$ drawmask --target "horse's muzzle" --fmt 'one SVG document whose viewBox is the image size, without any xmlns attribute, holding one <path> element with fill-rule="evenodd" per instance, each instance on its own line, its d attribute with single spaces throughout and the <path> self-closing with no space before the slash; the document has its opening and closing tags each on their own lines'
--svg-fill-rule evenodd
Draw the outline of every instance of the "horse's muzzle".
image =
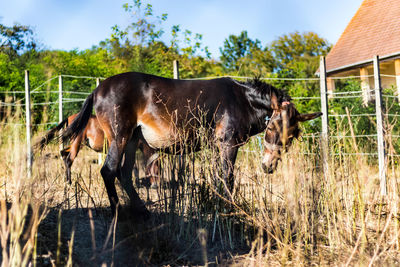
<svg viewBox="0 0 400 267">
<path fill-rule="evenodd" d="M 262 164 L 263 171 L 266 173 L 271 174 L 274 172 L 275 168 L 274 168 L 271 166 L 267 166 L 266 164 Z"/>
</svg>

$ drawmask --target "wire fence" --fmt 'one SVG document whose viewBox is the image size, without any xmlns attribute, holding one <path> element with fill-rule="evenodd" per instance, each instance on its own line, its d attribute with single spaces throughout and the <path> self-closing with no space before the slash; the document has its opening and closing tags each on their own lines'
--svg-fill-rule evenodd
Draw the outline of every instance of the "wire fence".
<svg viewBox="0 0 400 267">
<path fill-rule="evenodd" d="M 328 77 L 331 81 L 331 88 L 325 88 L 323 93 L 321 85 L 321 77 L 304 78 L 270 77 L 262 77 L 261 79 L 279 88 L 285 88 L 289 90 L 292 100 L 301 112 L 317 111 L 322 109 L 323 97 L 327 98 L 326 105 L 327 109 L 326 119 L 329 125 L 329 130 L 321 128 L 319 120 L 304 123 L 302 139 L 308 142 L 318 142 L 327 130 L 327 133 L 331 156 L 338 156 L 342 155 L 375 157 L 379 156 L 379 133 L 377 125 L 377 118 L 376 105 L 371 101 L 377 98 L 377 91 L 365 82 L 372 78 L 376 79 L 376 75 L 355 75 L 343 77 Z M 104 78 L 98 77 L 67 75 L 60 75 L 52 77 L 36 86 L 30 91 L 31 105 L 34 119 L 30 126 L 36 127 L 49 128 L 57 124 L 62 119 L 79 111 L 86 97 Z M 400 117 L 399 95 L 392 87 L 379 91 L 384 102 L 382 111 L 385 128 L 385 140 L 390 140 L 392 143 L 390 147 L 386 146 L 387 152 L 386 157 L 400 157 L 397 153 L 400 149 L 400 129 L 396 120 Z M 22 90 L 0 92 L 0 108 L 20 108 L 26 111 L 26 92 Z M 221 76 L 239 80 L 247 80 L 253 78 L 244 76 Z M 26 124 L 3 121 L 0 125 L 11 125 L 21 127 Z M 400 76 L 385 74 L 380 74 L 379 78 L 396 78 Z M 220 77 L 201 77 L 188 80 L 207 80 Z M 250 150 L 246 148 L 242 152 L 260 153 L 260 149 Z M 257 138 L 257 147 L 262 147 L 262 138 Z M 35 113 L 41 114 L 43 118 L 37 117 Z M 304 152 L 308 154 L 317 154 L 314 152 Z M 361 146 L 365 151 L 359 151 Z"/>
<path fill-rule="evenodd" d="M 35 118 L 35 111 L 42 112 L 46 108 L 47 116 L 51 121 L 42 122 L 41 119 L 35 119 L 31 126 L 35 127 L 44 126 L 54 126 L 60 121 L 56 118 L 57 111 L 62 107 L 63 116 L 67 117 L 80 109 L 80 105 L 85 101 L 85 97 L 89 95 L 89 91 L 93 91 L 99 81 L 106 78 L 100 77 L 80 76 L 70 75 L 59 75 L 50 78 L 32 89 L 30 93 L 32 100 L 31 104 L 32 112 Z M 12 91 L 0 91 L 0 98 L 2 95 L 4 100 L 7 96 L 13 100 L 9 101 L 0 101 L 0 108 L 4 107 L 7 108 L 19 108 L 26 109 L 25 97 L 25 91 L 19 90 L 14 90 Z M 21 126 L 25 125 L 24 123 L 2 122 L 0 125 L 14 125 Z M 90 82 L 76 82 L 77 79 L 92 81 Z M 92 83 L 94 79 L 97 83 Z M 62 82 L 60 85 L 60 79 Z"/>
<path fill-rule="evenodd" d="M 366 91 L 360 91 L 332 92 L 328 92 L 328 99 L 333 100 L 351 98 L 362 98 L 362 96 Z M 81 98 L 81 96 L 86 96 L 90 94 L 89 92 L 70 91 L 62 90 L 62 95 L 66 94 L 77 97 L 63 97 L 61 102 L 65 103 L 84 102 L 86 98 Z M 55 76 L 44 82 L 31 91 L 31 95 L 44 94 L 60 94 L 59 90 L 36 91 L 39 89 L 59 77 L 60 76 Z M 269 78 L 260 78 L 264 80 L 287 81 L 316 81 L 320 78 L 282 78 L 276 77 L 272 78 L 268 77 Z M 7 106 L 18 107 L 25 107 L 26 103 L 20 103 L 25 99 L 19 99 L 14 102 L 4 102 L 0 101 L 0 106 L 9 107 Z M 320 96 L 292 96 L 291 98 L 295 101 L 300 100 L 320 100 Z M 63 77 L 78 79 L 103 79 L 105 78 L 99 77 L 64 75 L 60 75 Z M 59 104 L 59 100 L 53 101 L 34 103 L 34 102 L 30 105 L 35 106 L 53 105 Z M 363 114 L 350 114 L 350 117 L 373 117 L 377 114 L 371 113 L 367 113 Z M 12 95 L 13 94 L 25 94 L 25 91 L 0 91 L 0 94 Z M 331 79 L 356 79 L 362 77 L 370 77 L 368 76 L 349 76 L 347 77 L 335 77 Z M 251 77 L 241 76 L 221 76 L 238 79 L 251 79 Z M 194 78 L 189 80 L 206 80 L 221 77 L 203 77 L 201 78 Z M 329 114 L 328 117 L 347 117 L 347 114 Z M 398 96 L 384 94 L 381 96 L 396 99 Z M 387 116 L 399 117 L 400 114 L 392 114 L 388 113 Z M 383 75 L 381 76 L 392 77 L 392 75 Z M 88 89 L 92 90 L 96 87 Z M 373 92 L 373 89 L 368 91 Z"/>
<path fill-rule="evenodd" d="M 341 99 L 350 99 L 354 98 L 361 99 L 366 92 L 365 90 L 356 90 L 358 91 L 328 92 L 328 97 L 330 101 Z M 81 97 L 91 94 L 89 92 L 62 90 L 63 96 L 68 94 L 68 97 L 63 97 L 62 100 L 63 105 L 70 103 L 83 103 L 86 99 Z M 55 76 L 42 83 L 31 91 L 31 95 L 48 94 L 53 94 L 57 96 L 60 94 L 60 90 L 54 90 L 54 85 L 52 86 L 53 90 L 39 91 L 42 88 L 53 81 L 59 78 L 61 76 Z M 310 81 L 312 82 L 319 81 L 319 78 L 291 78 L 269 77 L 262 77 L 261 80 L 278 81 L 289 81 L 293 82 L 304 81 Z M 348 116 L 353 117 L 375 117 L 376 113 L 352 114 L 327 114 L 331 118 L 347 118 Z M 21 103 L 24 99 L 24 98 L 16 100 L 15 102 L 6 102 L 0 101 L 0 107 L 25 107 L 26 103 Z M 292 96 L 292 101 L 297 102 L 303 100 L 320 100 L 320 96 Z M 100 79 L 106 79 L 102 77 L 78 76 L 72 75 L 60 75 L 64 78 L 79 79 L 89 79 L 93 80 Z M 55 101 L 41 102 L 32 102 L 30 106 L 44 106 L 59 105 L 59 99 Z M 349 135 L 331 135 L 330 138 L 339 138 L 366 137 L 377 136 L 373 134 L 371 135 L 357 135 L 353 136 Z M 358 76 L 336 77 L 331 78 L 337 80 L 358 79 L 368 77 L 372 77 L 372 75 L 366 76 Z M 0 91 L 0 94 L 12 95 L 13 94 L 25 94 L 25 91 Z M 57 123 L 57 121 L 51 121 L 53 122 L 37 123 L 33 123 L 32 126 L 49 125 L 53 125 Z M 240 79 L 244 80 L 248 79 L 252 79 L 252 77 L 240 76 L 222 76 L 235 79 Z M 211 77 L 193 78 L 189 80 L 207 80 L 217 78 L 222 78 L 220 77 Z M 381 96 L 388 98 L 397 99 L 397 96 L 384 94 Z M 395 114 L 387 113 L 386 116 L 399 117 L 400 114 Z M 25 125 L 22 123 L 4 123 L 3 121 L 2 125 L 10 124 L 15 125 Z M 393 75 L 389 75 L 381 74 L 385 77 L 398 77 Z M 95 87 L 90 88 L 85 88 L 83 89 L 92 91 Z M 372 93 L 375 90 L 368 90 Z M 79 106 L 75 111 L 79 111 Z M 396 135 L 392 135 L 392 137 L 397 137 Z M 65 114 L 69 116 L 73 114 Z"/>
<path fill-rule="evenodd" d="M 334 147 L 331 151 L 330 156 L 337 156 L 342 155 L 351 156 L 359 156 L 378 157 L 378 135 L 377 131 L 372 129 L 377 120 L 377 114 L 375 111 L 375 105 L 371 102 L 375 97 L 376 89 L 369 89 L 370 86 L 363 85 L 366 79 L 375 78 L 375 75 L 355 75 L 343 77 L 329 77 L 336 84 L 338 90 L 326 92 L 329 106 L 342 107 L 341 111 L 337 109 L 329 109 L 328 119 L 331 127 L 328 135 L 331 148 Z M 399 137 L 400 130 L 392 118 L 396 118 L 400 116 L 400 111 L 398 102 L 399 98 L 396 91 L 384 90 L 382 96 L 385 101 L 384 105 L 387 109 L 383 113 L 385 128 L 392 128 L 391 132 L 386 130 L 385 140 L 391 139 L 391 142 L 395 141 L 395 151 L 389 151 L 385 156 L 394 157 L 400 157 L 396 152 L 400 150 Z M 334 150 L 339 151 L 340 144 L 353 142 L 353 140 L 359 140 L 355 142 L 367 144 L 367 151 L 363 152 L 346 152 L 342 151 L 335 153 Z M 316 101 L 321 106 L 321 97 L 319 90 L 315 90 L 314 95 L 305 96 L 295 95 L 291 94 L 292 101 L 298 105 L 305 101 Z M 320 81 L 320 78 L 290 78 L 268 77 L 260 79 L 275 82 L 304 82 L 311 83 Z M 367 132 L 375 132 L 373 133 L 351 133 L 351 128 L 355 124 L 359 130 L 362 123 L 369 125 L 369 129 L 363 129 Z M 357 82 L 356 90 L 348 90 L 351 86 L 348 85 L 346 90 L 341 91 L 341 85 L 348 83 L 349 80 Z M 315 135 L 303 135 L 302 138 L 311 139 L 321 134 L 316 132 Z M 223 76 L 238 79 L 251 79 L 251 77 Z M 395 78 L 399 76 L 393 75 L 381 74 L 380 77 L 388 77 Z M 196 80 L 206 80 L 218 77 L 204 77 L 202 78 L 196 78 Z M 258 151 L 246 149 L 242 151 L 253 153 Z M 349 115 L 344 111 L 345 106 L 350 109 Z M 344 146 L 353 149 L 352 145 Z M 339 131 L 337 125 L 341 126 Z M 258 145 L 261 146 L 260 140 Z"/>
</svg>

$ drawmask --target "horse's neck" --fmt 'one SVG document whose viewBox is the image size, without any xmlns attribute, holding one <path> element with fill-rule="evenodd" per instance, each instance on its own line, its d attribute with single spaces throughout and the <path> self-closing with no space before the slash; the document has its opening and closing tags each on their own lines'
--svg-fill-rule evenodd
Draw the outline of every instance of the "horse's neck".
<svg viewBox="0 0 400 267">
<path fill-rule="evenodd" d="M 251 113 L 249 121 L 248 121 L 251 131 L 250 135 L 254 135 L 259 133 L 263 131 L 266 126 L 265 121 L 272 116 L 273 111 L 271 107 L 271 101 L 269 95 L 260 94 L 254 91 L 251 91 L 246 93 L 247 98 L 250 104 Z"/>
<path fill-rule="evenodd" d="M 263 119 L 268 115 L 272 114 L 271 102 L 271 98 L 270 95 L 266 94 L 266 95 L 258 93 L 253 89 L 254 90 L 249 90 L 246 94 L 248 100 L 252 109 L 254 110 L 254 114 Z"/>
</svg>

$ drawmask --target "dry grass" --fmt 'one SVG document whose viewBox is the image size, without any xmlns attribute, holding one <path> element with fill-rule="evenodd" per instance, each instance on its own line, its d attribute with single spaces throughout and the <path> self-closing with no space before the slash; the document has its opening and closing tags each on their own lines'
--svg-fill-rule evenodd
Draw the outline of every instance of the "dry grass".
<svg viewBox="0 0 400 267">
<path fill-rule="evenodd" d="M 64 172 L 57 145 L 50 146 L 35 158 L 33 177 L 27 180 L 25 172 L 23 127 L 8 125 L 1 128 L 0 152 L 4 155 L 0 165 L 0 237 L 2 252 L 2 266 L 100 265 L 104 263 L 115 266 L 132 265 L 195 265 L 216 264 L 237 266 L 312 265 L 363 265 L 398 265 L 400 257 L 399 226 L 399 192 L 398 183 L 399 171 L 397 164 L 388 166 L 388 196 L 380 197 L 376 162 L 370 159 L 341 155 L 329 159 L 329 174 L 324 176 L 321 165 L 318 141 L 297 142 L 284 157 L 274 175 L 265 175 L 261 169 L 261 154 L 249 151 L 260 151 L 256 138 L 240 150 L 236 166 L 236 190 L 233 203 L 226 204 L 221 181 L 223 174 L 218 162 L 218 156 L 212 145 L 195 155 L 191 154 L 185 156 L 184 170 L 179 170 L 177 157 L 165 156 L 163 162 L 163 178 L 158 190 L 149 190 L 150 201 L 147 205 L 153 216 L 146 224 L 129 215 L 129 210 L 123 207 L 124 220 L 115 221 L 111 220 L 108 200 L 99 172 L 100 166 L 94 162 L 98 158 L 94 152 L 84 149 L 73 166 L 73 186 L 64 184 Z M 147 200 L 147 189 L 139 188 L 142 199 Z M 119 189 L 124 204 L 128 200 Z M 332 147 L 341 145 L 339 140 Z"/>
</svg>

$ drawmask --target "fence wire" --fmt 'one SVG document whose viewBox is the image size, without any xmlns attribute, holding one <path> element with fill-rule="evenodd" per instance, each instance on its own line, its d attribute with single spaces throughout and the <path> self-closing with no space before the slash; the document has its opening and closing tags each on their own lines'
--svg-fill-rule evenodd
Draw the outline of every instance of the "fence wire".
<svg viewBox="0 0 400 267">
<path fill-rule="evenodd" d="M 42 83 L 31 91 L 31 95 L 57 95 L 57 100 L 53 101 L 42 101 L 30 104 L 33 107 L 49 107 L 48 112 L 54 112 L 58 109 L 59 101 L 58 97 L 59 91 L 54 89 L 55 85 L 51 82 L 61 76 L 55 76 Z M 363 99 L 363 94 L 369 93 L 373 99 L 375 90 L 371 89 L 369 90 L 331 91 L 327 91 L 328 101 L 334 101 L 358 99 Z M 90 92 L 75 91 L 66 89 L 62 91 L 63 96 L 62 100 L 63 104 L 79 104 L 86 100 L 81 96 L 88 96 Z M 336 112 L 330 111 L 328 118 L 336 120 L 341 119 L 342 121 L 335 122 L 341 125 L 347 125 L 342 120 L 352 118 L 356 119 L 368 118 L 375 119 L 376 114 L 372 113 L 363 113 L 337 114 Z M 308 82 L 315 82 L 320 81 L 320 78 L 291 78 L 269 77 L 262 77 L 261 80 L 270 81 L 281 81 L 302 82 L 305 87 Z M 328 136 L 330 140 L 338 139 L 365 138 L 372 138 L 376 139 L 377 134 L 332 134 Z M 363 76 L 335 77 L 328 77 L 336 82 L 345 82 L 348 80 L 358 80 L 373 77 L 373 75 L 365 75 Z M 320 94 L 308 96 L 298 96 L 294 95 L 292 98 L 293 101 L 315 101 L 320 104 Z M 13 102 L 8 102 L 0 101 L 0 107 L 25 107 L 25 103 L 20 103 L 26 99 L 24 97 Z M 71 79 L 103 80 L 106 78 L 100 77 L 65 75 L 64 74 L 60 77 Z M 333 155 L 355 155 L 376 156 L 378 153 L 353 153 L 341 152 Z M 13 91 L 1 91 L 0 94 L 12 95 L 19 94 L 25 94 L 25 91 L 15 90 Z M 309 135 L 303 135 L 302 138 L 307 139 L 320 139 L 320 133 L 313 133 Z M 64 110 L 75 112 L 79 110 L 80 106 L 65 106 Z M 33 126 L 49 126 L 57 124 L 57 122 L 34 123 Z M 383 115 L 387 117 L 394 118 L 400 117 L 399 113 L 390 113 L 390 111 Z M 386 93 L 381 96 L 386 99 L 398 99 L 398 95 L 391 95 Z M 236 79 L 251 79 L 254 77 L 238 76 L 221 76 Z M 207 80 L 220 77 L 202 77 L 200 78 L 193 78 L 187 80 Z M 4 123 L 3 121 L 0 125 L 5 125 L 9 124 L 13 125 L 22 126 L 25 124 L 19 123 Z M 49 84 L 49 88 L 53 87 L 53 90 L 39 90 Z M 400 138 L 400 134 L 388 134 L 393 138 Z M 388 75 L 380 74 L 384 77 L 399 77 L 395 75 Z M 386 154 L 389 156 L 400 156 L 396 154 Z"/>
</svg>

